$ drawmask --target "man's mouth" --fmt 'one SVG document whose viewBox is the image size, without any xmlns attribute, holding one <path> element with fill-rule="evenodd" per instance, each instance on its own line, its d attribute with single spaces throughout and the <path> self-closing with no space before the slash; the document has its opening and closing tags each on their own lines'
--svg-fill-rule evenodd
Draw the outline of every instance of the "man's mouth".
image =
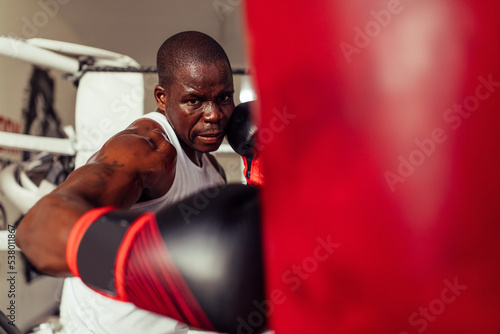
<svg viewBox="0 0 500 334">
<path fill-rule="evenodd" d="M 199 140 L 206 144 L 214 144 L 219 142 L 223 140 L 224 134 L 223 132 L 208 132 L 206 133 L 202 133 L 198 134 L 198 136 Z"/>
</svg>

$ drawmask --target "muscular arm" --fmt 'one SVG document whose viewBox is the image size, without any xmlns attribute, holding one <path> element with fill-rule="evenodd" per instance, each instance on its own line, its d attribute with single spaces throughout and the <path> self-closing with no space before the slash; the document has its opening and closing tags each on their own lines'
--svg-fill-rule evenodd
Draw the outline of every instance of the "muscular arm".
<svg viewBox="0 0 500 334">
<path fill-rule="evenodd" d="M 161 127 L 154 121 L 143 119 L 134 123 L 127 129 L 112 137 L 97 154 L 92 162 L 74 171 L 63 183 L 33 206 L 20 223 L 16 235 L 16 242 L 28 259 L 41 271 L 55 275 L 69 275 L 65 257 L 67 240 L 72 227 L 83 214 L 93 208 L 107 206 L 122 208 L 128 208 L 141 198 L 155 198 L 164 194 L 171 186 L 175 173 L 176 151 L 166 139 Z"/>
</svg>

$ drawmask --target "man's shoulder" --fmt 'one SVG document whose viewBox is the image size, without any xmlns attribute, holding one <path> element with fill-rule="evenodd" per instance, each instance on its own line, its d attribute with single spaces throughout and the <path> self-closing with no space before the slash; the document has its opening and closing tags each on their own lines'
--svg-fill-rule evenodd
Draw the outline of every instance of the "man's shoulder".
<svg viewBox="0 0 500 334">
<path fill-rule="evenodd" d="M 175 161 L 177 154 L 176 149 L 169 139 L 168 135 L 163 126 L 153 119 L 147 118 L 139 118 L 131 124 L 124 130 L 117 133 L 108 140 L 97 153 L 93 155 L 90 161 L 98 161 L 100 158 L 112 156 L 119 160 L 129 155 L 134 156 L 143 156 L 142 163 L 147 163 L 149 157 L 147 151 L 156 154 L 160 154 L 167 161 Z"/>
<path fill-rule="evenodd" d="M 135 126 L 143 126 L 147 128 L 147 129 L 154 128 L 159 128 L 163 130 L 163 121 L 168 122 L 168 121 L 164 115 L 159 112 L 155 111 L 144 115 L 132 122 L 127 129 L 129 129 Z"/>
</svg>

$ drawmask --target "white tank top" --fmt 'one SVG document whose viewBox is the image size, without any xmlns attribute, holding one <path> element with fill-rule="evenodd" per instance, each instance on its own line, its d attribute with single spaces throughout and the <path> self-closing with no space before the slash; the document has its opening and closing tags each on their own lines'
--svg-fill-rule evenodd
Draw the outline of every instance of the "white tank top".
<svg viewBox="0 0 500 334">
<path fill-rule="evenodd" d="M 74 334 L 72 333 L 85 334 L 95 333 L 102 334 L 135 334 L 139 333 L 156 334 L 170 334 L 201 333 L 196 331 L 189 331 L 187 326 L 173 319 L 161 316 L 138 308 L 131 303 L 119 302 L 103 296 L 90 289 L 78 278 L 66 278 L 64 285 L 61 304 L 61 322 L 64 328 L 61 333 Z M 140 117 L 152 119 L 161 125 L 166 132 L 169 140 L 177 151 L 176 171 L 174 181 L 169 191 L 162 197 L 134 205 L 133 208 L 143 209 L 149 211 L 155 211 L 164 205 L 175 202 L 190 195 L 215 185 L 221 185 L 226 183 L 205 154 L 203 154 L 201 167 L 194 164 L 184 152 L 174 131 L 164 115 L 158 112 L 153 112 Z"/>
<path fill-rule="evenodd" d="M 212 186 L 225 184 L 225 182 L 222 177 L 210 161 L 206 153 L 202 155 L 202 166 L 200 167 L 194 164 L 185 153 L 181 147 L 180 143 L 173 129 L 167 120 L 165 116 L 158 112 L 151 112 L 141 118 L 148 118 L 154 120 L 162 126 L 167 134 L 169 140 L 177 151 L 177 155 L 176 172 L 173 184 L 167 193 L 162 197 L 145 202 L 139 203 L 132 207 L 150 211 L 154 211 L 164 204 L 168 204 L 176 202 L 193 194 Z"/>
</svg>

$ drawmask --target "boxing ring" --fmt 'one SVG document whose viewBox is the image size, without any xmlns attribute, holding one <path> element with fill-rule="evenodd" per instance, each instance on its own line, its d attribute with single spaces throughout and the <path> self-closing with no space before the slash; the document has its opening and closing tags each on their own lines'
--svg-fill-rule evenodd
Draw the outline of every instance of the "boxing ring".
<svg viewBox="0 0 500 334">
<path fill-rule="evenodd" d="M 22 60 L 39 67 L 57 71 L 65 74 L 69 82 L 78 86 L 75 110 L 75 128 L 66 125 L 63 130 L 66 138 L 53 138 L 0 131 L 0 146 L 20 150 L 37 153 L 32 159 L 26 161 L 12 162 L 0 171 L 0 187 L 6 202 L 2 203 L 6 210 L 4 230 L 0 231 L 0 249 L 4 255 L 11 251 L 11 241 L 9 237 L 13 230 L 14 222 L 23 215 L 44 195 L 51 191 L 62 180 L 50 176 L 68 174 L 74 167 L 82 164 L 116 131 L 127 126 L 137 117 L 143 114 L 143 96 L 144 86 L 142 73 L 102 72 L 86 72 L 93 67 L 139 68 L 139 64 L 129 57 L 104 50 L 75 44 L 36 38 L 25 40 L 0 35 L 0 54 Z M 18 295 L 18 308 L 23 308 L 26 312 L 18 312 L 16 325 L 25 332 L 38 321 L 58 307 L 61 279 L 42 277 L 31 271 L 29 264 L 22 261 L 20 251 L 16 248 L 17 273 L 16 280 Z M 135 104 L 115 106 L 124 92 L 135 97 Z M 44 310 L 36 309 L 35 304 L 45 302 Z M 61 158 L 66 160 L 65 164 L 55 165 Z M 8 292 L 2 290 L 2 296 Z"/>
<path fill-rule="evenodd" d="M 0 36 L 0 54 L 22 60 L 37 66 L 63 72 L 66 79 L 78 86 L 75 110 L 75 129 L 71 126 L 64 126 L 65 138 L 53 138 L 0 131 L 0 146 L 24 151 L 43 152 L 56 155 L 74 156 L 76 168 L 83 165 L 93 153 L 97 151 L 107 139 L 120 130 L 125 128 L 138 117 L 143 115 L 144 85 L 143 73 L 156 73 L 155 67 L 142 67 L 134 60 L 127 56 L 101 49 L 65 42 L 36 38 L 25 40 L 7 36 Z M 26 212 L 38 199 L 50 189 L 35 190 L 35 186 L 26 179 L 25 174 L 21 173 L 24 185 L 15 180 L 14 174 L 19 166 L 11 163 L 0 176 L 5 192 L 9 193 L 22 213 Z M 233 153 L 232 149 L 225 143 L 217 152 L 222 153 Z M 244 70 L 236 69 L 235 74 L 245 74 Z M 25 198 L 16 202 L 15 198 Z"/>
</svg>

